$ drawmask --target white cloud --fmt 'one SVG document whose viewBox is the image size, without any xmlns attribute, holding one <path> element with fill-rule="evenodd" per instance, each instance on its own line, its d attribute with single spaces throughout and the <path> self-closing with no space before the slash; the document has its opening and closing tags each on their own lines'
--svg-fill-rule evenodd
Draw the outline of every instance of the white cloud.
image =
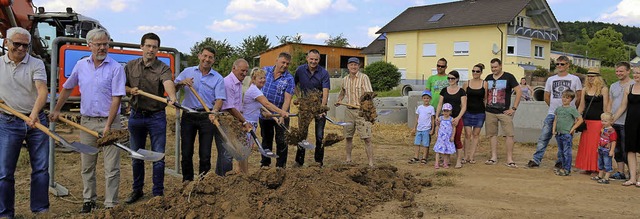
<svg viewBox="0 0 640 219">
<path fill-rule="evenodd" d="M 379 35 L 375 33 L 381 29 L 381 27 L 379 26 L 372 26 L 374 27 L 369 27 L 367 30 L 367 36 L 370 38 L 375 38 Z"/>
<path fill-rule="evenodd" d="M 214 20 L 212 24 L 206 27 L 209 29 L 219 32 L 234 32 L 241 31 L 253 28 L 255 27 L 255 25 L 248 23 L 240 23 L 231 19 L 227 19 L 222 21 Z"/>
<path fill-rule="evenodd" d="M 428 4 L 427 3 L 427 1 L 425 0 L 416 0 L 415 2 L 414 0 L 414 4 L 417 6 L 420 6 Z"/>
<path fill-rule="evenodd" d="M 355 11 L 358 9 L 347 0 L 336 0 L 331 6 L 332 9 L 339 11 Z"/>
<path fill-rule="evenodd" d="M 165 15 L 167 18 L 167 20 L 180 20 L 186 18 L 189 14 L 189 13 L 186 9 L 182 9 L 177 11 L 171 10 L 169 10 L 165 11 Z"/>
<path fill-rule="evenodd" d="M 306 0 L 288 0 L 286 5 L 277 0 L 231 0 L 226 9 L 225 8 L 225 13 L 231 15 L 234 19 L 248 21 L 272 21 L 281 22 L 298 19 L 304 15 L 316 15 L 330 8 L 331 4 L 331 0 L 316 0 L 311 3 Z"/>
<path fill-rule="evenodd" d="M 161 26 L 156 25 L 152 26 L 146 26 L 142 25 L 144 26 L 138 26 L 136 29 L 137 31 L 142 32 L 158 32 L 171 31 L 176 29 L 175 27 L 171 25 Z"/>
<path fill-rule="evenodd" d="M 600 16 L 599 20 L 606 22 L 619 23 L 625 25 L 636 25 L 640 24 L 640 11 L 636 9 L 640 8 L 640 1 L 636 0 L 622 0 L 616 7 L 614 11 L 610 13 L 605 13 Z"/>
<path fill-rule="evenodd" d="M 330 35 L 328 33 L 320 32 L 318 33 L 300 33 L 300 34 L 304 42 L 315 43 L 324 43 L 324 41 L 330 38 Z"/>
<path fill-rule="evenodd" d="M 130 6 L 132 2 L 137 0 L 114 0 L 110 1 L 88 0 L 34 0 L 34 5 L 44 7 L 46 11 L 65 11 L 67 7 L 73 7 L 74 11 L 82 13 L 94 10 L 101 8 L 108 8 L 112 11 L 116 12 L 120 12 L 124 10 Z"/>
</svg>

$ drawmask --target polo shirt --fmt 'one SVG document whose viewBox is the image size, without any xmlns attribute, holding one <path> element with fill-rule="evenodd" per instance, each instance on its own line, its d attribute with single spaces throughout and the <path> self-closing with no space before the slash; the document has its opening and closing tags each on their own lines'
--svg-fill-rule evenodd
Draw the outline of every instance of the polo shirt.
<svg viewBox="0 0 640 219">
<path fill-rule="evenodd" d="M 314 72 L 310 71 L 308 64 L 303 64 L 298 67 L 296 71 L 294 76 L 294 80 L 295 84 L 299 87 L 303 94 L 314 90 L 321 91 L 325 88 L 330 89 L 330 77 L 328 72 L 321 66 L 317 66 Z"/>
<path fill-rule="evenodd" d="M 28 115 L 30 114 L 37 98 L 37 90 L 35 84 L 36 79 L 47 83 L 47 77 L 44 65 L 42 61 L 28 54 L 18 64 L 9 59 L 8 55 L 1 56 L 0 67 L 0 95 L 1 100 L 5 101 L 5 104 L 19 112 Z"/>
</svg>

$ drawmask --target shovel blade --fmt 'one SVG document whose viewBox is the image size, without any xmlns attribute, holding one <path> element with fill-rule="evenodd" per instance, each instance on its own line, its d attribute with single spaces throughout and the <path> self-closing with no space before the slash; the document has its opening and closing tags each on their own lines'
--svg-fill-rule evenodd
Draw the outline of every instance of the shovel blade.
<svg viewBox="0 0 640 219">
<path fill-rule="evenodd" d="M 382 116 L 390 114 L 394 111 L 392 110 L 379 110 L 381 111 L 377 112 L 377 114 Z"/>
<path fill-rule="evenodd" d="M 328 121 L 333 124 L 335 125 L 344 126 L 352 125 L 352 123 L 348 122 L 337 122 L 330 118 L 331 117 L 326 116 L 325 117 L 327 120 Z"/>
<path fill-rule="evenodd" d="M 146 161 L 151 161 L 153 162 L 158 161 L 164 158 L 164 153 L 161 153 L 148 150 L 144 149 L 139 149 L 135 152 L 137 152 L 137 154 L 132 153 L 131 156 L 133 158 Z"/>
<path fill-rule="evenodd" d="M 279 156 L 274 153 L 269 149 L 263 149 L 262 147 L 258 147 L 259 151 L 263 156 L 273 158 L 278 158 Z"/>
<path fill-rule="evenodd" d="M 312 144 L 306 140 L 302 140 L 302 141 L 298 143 L 298 147 L 299 146 L 307 150 L 315 149 L 315 145 Z"/>
<path fill-rule="evenodd" d="M 98 153 L 99 149 L 95 147 L 84 144 L 77 142 L 71 142 L 69 147 L 63 143 L 63 145 L 72 149 L 77 152 L 92 155 L 94 155 Z"/>
<path fill-rule="evenodd" d="M 181 109 L 189 113 L 197 113 L 197 111 L 193 109 L 183 106 L 177 103 L 172 104 L 176 107 Z"/>
</svg>

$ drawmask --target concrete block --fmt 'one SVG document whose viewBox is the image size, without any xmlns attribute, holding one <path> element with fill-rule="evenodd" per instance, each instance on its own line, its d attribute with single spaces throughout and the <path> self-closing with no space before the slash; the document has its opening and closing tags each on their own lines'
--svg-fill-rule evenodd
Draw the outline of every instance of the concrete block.
<svg viewBox="0 0 640 219">
<path fill-rule="evenodd" d="M 407 100 L 407 104 L 404 106 L 407 106 L 407 126 L 410 128 L 414 128 L 414 127 L 417 117 L 415 113 L 416 110 L 419 105 L 423 104 L 421 96 L 422 95 L 422 91 L 410 91 Z"/>
</svg>

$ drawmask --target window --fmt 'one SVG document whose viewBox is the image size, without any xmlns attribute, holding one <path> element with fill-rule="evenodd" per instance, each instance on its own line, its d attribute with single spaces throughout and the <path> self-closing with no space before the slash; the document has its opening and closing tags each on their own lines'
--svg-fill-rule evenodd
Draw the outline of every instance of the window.
<svg viewBox="0 0 640 219">
<path fill-rule="evenodd" d="M 525 17 L 519 16 L 515 18 L 515 25 L 518 26 L 524 27 L 525 25 Z"/>
<path fill-rule="evenodd" d="M 440 20 L 444 15 L 443 13 L 437 13 L 439 14 L 435 14 L 427 21 L 430 22 L 436 22 Z"/>
<path fill-rule="evenodd" d="M 394 48 L 394 57 L 405 57 L 406 55 L 406 44 L 396 44 Z"/>
<path fill-rule="evenodd" d="M 460 76 L 459 81 L 459 85 L 460 85 L 464 84 L 462 83 L 469 80 L 469 69 L 455 69 L 459 74 Z"/>
<path fill-rule="evenodd" d="M 514 55 L 522 57 L 531 57 L 531 39 L 527 38 L 511 36 L 508 36 L 507 41 L 507 55 Z"/>
<path fill-rule="evenodd" d="M 508 45 L 507 48 L 507 54 L 510 55 L 514 55 L 515 53 L 515 47 L 512 45 Z"/>
<path fill-rule="evenodd" d="M 436 56 L 436 52 L 437 48 L 436 44 L 430 43 L 426 43 L 424 44 L 423 45 L 423 51 L 422 56 L 425 57 L 434 57 Z"/>
<path fill-rule="evenodd" d="M 540 58 L 540 59 L 544 58 L 543 47 L 538 45 L 536 45 L 534 49 L 534 57 L 536 58 Z"/>
<path fill-rule="evenodd" d="M 405 68 L 401 68 L 397 70 L 401 73 L 401 79 L 406 79 L 407 77 L 406 73 L 407 75 L 407 73 Z"/>
<path fill-rule="evenodd" d="M 515 50 L 516 42 L 517 38 L 516 37 L 508 36 L 507 39 L 507 55 L 515 55 Z"/>
<path fill-rule="evenodd" d="M 454 42 L 454 51 L 453 55 L 456 56 L 460 56 L 465 55 L 463 56 L 469 55 L 469 42 Z"/>
</svg>

